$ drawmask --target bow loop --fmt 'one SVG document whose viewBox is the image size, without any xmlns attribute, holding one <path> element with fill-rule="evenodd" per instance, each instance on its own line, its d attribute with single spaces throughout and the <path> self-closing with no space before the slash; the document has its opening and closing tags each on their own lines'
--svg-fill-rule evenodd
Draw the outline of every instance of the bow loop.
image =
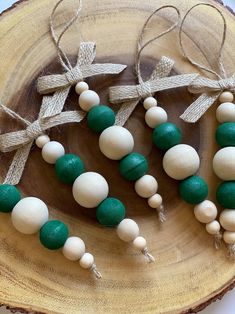
<svg viewBox="0 0 235 314">
<path fill-rule="evenodd" d="M 37 137 L 38 137 L 43 134 L 43 131 L 41 127 L 40 122 L 41 121 L 37 120 L 35 121 L 26 128 L 26 134 L 29 140 L 29 141 L 37 139 Z"/>
</svg>

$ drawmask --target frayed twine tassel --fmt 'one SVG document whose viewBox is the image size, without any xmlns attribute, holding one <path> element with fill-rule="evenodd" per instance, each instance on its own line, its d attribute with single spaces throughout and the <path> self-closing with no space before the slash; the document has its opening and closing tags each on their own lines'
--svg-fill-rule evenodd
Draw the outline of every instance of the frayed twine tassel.
<svg viewBox="0 0 235 314">
<path fill-rule="evenodd" d="M 215 234 L 214 237 L 214 246 L 216 250 L 220 249 L 220 248 L 222 244 L 222 236 L 221 232 L 219 232 Z"/>
<path fill-rule="evenodd" d="M 161 205 L 157 208 L 156 209 L 156 210 L 158 214 L 158 218 L 160 223 L 164 223 L 166 220 L 166 214 L 165 209 L 163 205 Z"/>
<path fill-rule="evenodd" d="M 90 269 L 90 271 L 94 273 L 94 274 L 97 279 L 101 279 L 102 277 L 101 273 L 99 272 L 96 265 L 94 264 L 93 264 Z"/>
<path fill-rule="evenodd" d="M 228 252 L 227 256 L 230 260 L 235 261 L 235 244 L 228 244 L 227 249 L 228 247 Z"/>
<path fill-rule="evenodd" d="M 146 258 L 149 263 L 151 263 L 155 262 L 155 258 L 149 253 L 147 247 L 145 248 L 141 251 L 142 253 Z"/>
</svg>

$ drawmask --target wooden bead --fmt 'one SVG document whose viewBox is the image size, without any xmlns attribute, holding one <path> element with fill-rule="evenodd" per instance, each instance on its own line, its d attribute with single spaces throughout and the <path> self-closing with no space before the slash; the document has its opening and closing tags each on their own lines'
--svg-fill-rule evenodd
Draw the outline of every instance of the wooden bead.
<svg viewBox="0 0 235 314">
<path fill-rule="evenodd" d="M 148 199 L 148 204 L 150 207 L 155 209 L 162 205 L 162 198 L 160 194 L 155 194 Z"/>
<path fill-rule="evenodd" d="M 235 232 L 235 210 L 233 209 L 226 209 L 221 212 L 220 217 L 219 219 L 220 223 L 224 229 L 228 231 L 232 231 Z"/>
<path fill-rule="evenodd" d="M 235 123 L 233 122 L 225 122 L 227 123 L 220 124 L 217 128 L 215 136 L 216 138 L 217 143 L 222 147 L 235 146 Z"/>
<path fill-rule="evenodd" d="M 220 94 L 219 100 L 221 103 L 228 102 L 232 102 L 234 98 L 233 94 L 231 92 L 227 91 L 223 92 Z"/>
<path fill-rule="evenodd" d="M 209 234 L 214 235 L 219 233 L 220 229 L 220 223 L 216 220 L 215 220 L 207 224 L 206 225 L 206 230 Z"/>
<path fill-rule="evenodd" d="M 103 225 L 109 227 L 113 227 L 117 225 L 124 219 L 125 215 L 125 207 L 121 201 L 115 198 L 106 198 L 97 208 L 96 213 L 96 217 L 99 222 Z"/>
<path fill-rule="evenodd" d="M 235 157 L 234 159 L 235 153 L 235 147 L 227 147 L 220 149 L 215 155 L 213 159 L 213 169 L 215 173 L 218 177 L 224 181 L 230 181 L 235 180 Z"/>
<path fill-rule="evenodd" d="M 14 226 L 18 231 L 24 234 L 33 234 L 38 232 L 41 228 L 48 220 L 49 215 L 47 206 L 43 201 L 35 197 L 27 197 L 20 200 L 14 207 L 11 215 L 11 219 Z"/>
<path fill-rule="evenodd" d="M 80 266 L 85 269 L 89 269 L 93 266 L 94 262 L 94 258 L 92 254 L 88 253 L 85 253 L 81 258 L 79 261 Z"/>
<path fill-rule="evenodd" d="M 156 193 L 158 188 L 158 184 L 156 180 L 153 176 L 149 175 L 145 175 L 143 176 L 135 182 L 135 190 L 138 195 L 144 198 L 148 198 L 152 196 Z"/>
<path fill-rule="evenodd" d="M 21 197 L 21 195 L 19 191 L 14 185 L 6 184 L 1 184 L 0 187 L 0 212 L 2 212 L 6 213 L 11 212 L 16 204 L 20 201 Z"/>
<path fill-rule="evenodd" d="M 151 128 L 154 128 L 159 125 L 166 122 L 168 118 L 166 111 L 163 108 L 159 107 L 155 106 L 157 107 L 152 107 L 148 109 L 145 115 L 145 121 L 147 125 Z"/>
<path fill-rule="evenodd" d="M 95 92 L 91 90 L 87 90 L 87 91 L 82 92 L 79 98 L 79 104 L 81 108 L 85 111 L 89 111 L 92 107 L 97 106 L 100 104 L 100 99 L 99 95 Z"/>
<path fill-rule="evenodd" d="M 169 123 L 164 123 L 159 125 L 154 129 L 152 137 L 154 143 L 159 149 L 166 150 L 180 143 L 182 138 L 182 134 L 180 129 L 175 125 L 175 124 L 167 122 Z"/>
<path fill-rule="evenodd" d="M 38 137 L 35 142 L 38 148 L 42 149 L 44 145 L 50 142 L 50 139 L 48 135 L 42 135 Z"/>
<path fill-rule="evenodd" d="M 85 82 L 81 81 L 83 82 L 78 82 L 75 87 L 75 90 L 78 95 L 79 95 L 83 92 L 89 90 L 89 85 Z"/>
<path fill-rule="evenodd" d="M 230 244 L 235 244 L 235 232 L 225 231 L 223 234 L 223 239 L 225 243 Z"/>
<path fill-rule="evenodd" d="M 43 146 L 42 151 L 42 157 L 47 163 L 51 164 L 55 164 L 57 160 L 58 159 L 65 154 L 65 150 L 63 146 L 58 142 L 54 141 L 51 141 L 49 142 Z"/>
<path fill-rule="evenodd" d="M 42 245 L 48 249 L 52 250 L 56 250 L 64 246 L 65 243 L 68 237 L 69 231 L 67 226 L 62 222 L 58 220 L 52 220 L 45 223 L 40 230 L 40 241 Z"/>
<path fill-rule="evenodd" d="M 93 172 L 87 172 L 82 174 L 74 181 L 72 192 L 73 192 L 73 196 L 76 202 L 80 205 L 86 208 L 94 208 L 98 206 L 103 200 L 107 198 L 109 190 L 109 187 L 107 182 L 104 177 L 97 173 Z"/>
<path fill-rule="evenodd" d="M 148 163 L 146 159 L 142 154 L 136 153 L 131 153 L 122 159 L 119 164 L 119 170 L 121 175 L 126 179 L 132 181 L 138 180 L 140 178 L 148 171 Z"/>
<path fill-rule="evenodd" d="M 115 114 L 113 110 L 107 106 L 103 105 L 99 105 L 92 108 L 89 112 L 87 117 L 87 121 L 89 128 L 95 132 L 101 132 L 107 128 L 115 124 Z"/>
<path fill-rule="evenodd" d="M 134 147 L 134 140 L 132 135 L 126 128 L 119 126 L 111 126 L 103 131 L 100 136 L 99 141 L 99 146 L 101 151 L 104 155 L 110 159 L 115 160 L 119 160 L 121 159 L 128 154 L 131 153 Z"/>
<path fill-rule="evenodd" d="M 235 105 L 233 103 L 229 102 L 224 102 L 226 103 L 223 103 L 217 108 L 216 113 L 216 117 L 218 121 L 218 122 L 222 123 L 227 122 L 235 122 Z"/>
<path fill-rule="evenodd" d="M 154 97 L 150 96 L 151 97 L 148 97 L 144 100 L 143 105 L 146 110 L 147 110 L 153 107 L 157 106 L 157 101 Z"/>
<path fill-rule="evenodd" d="M 171 177 L 177 180 L 182 180 L 194 174 L 199 168 L 200 164 L 200 160 L 198 155 L 195 149 L 192 147 L 188 145 L 184 144 L 179 144 L 169 149 L 165 154 L 163 160 L 163 167 L 166 173 Z"/>
<path fill-rule="evenodd" d="M 194 207 L 194 214 L 197 220 L 203 223 L 209 223 L 215 220 L 215 219 L 217 215 L 217 209 L 214 203 L 208 200 L 206 200 L 202 202 Z"/>
<path fill-rule="evenodd" d="M 185 179 L 180 183 L 179 190 L 182 199 L 188 203 L 192 204 L 196 204 L 200 203 L 205 200 L 208 194 L 208 188 L 207 184 L 204 179 L 199 176 L 192 176 Z"/>
<path fill-rule="evenodd" d="M 137 224 L 134 220 L 128 218 L 121 221 L 117 228 L 117 233 L 120 239 L 126 242 L 128 242 L 132 241 L 138 237 L 139 235 L 139 228 Z"/>
<path fill-rule="evenodd" d="M 133 244 L 134 248 L 141 251 L 145 249 L 147 245 L 147 242 L 145 238 L 141 236 L 138 236 L 138 237 L 134 239 Z"/>
<path fill-rule="evenodd" d="M 230 181 L 226 182 L 222 182 L 217 189 L 216 193 L 216 197 L 218 202 L 223 208 L 234 209 L 235 207 L 235 181 Z"/>
<path fill-rule="evenodd" d="M 62 251 L 64 256 L 68 259 L 72 261 L 76 261 L 78 260 L 84 255 L 85 251 L 85 244 L 83 240 L 78 237 L 69 237 L 66 241 L 63 247 L 63 249 Z"/>
</svg>

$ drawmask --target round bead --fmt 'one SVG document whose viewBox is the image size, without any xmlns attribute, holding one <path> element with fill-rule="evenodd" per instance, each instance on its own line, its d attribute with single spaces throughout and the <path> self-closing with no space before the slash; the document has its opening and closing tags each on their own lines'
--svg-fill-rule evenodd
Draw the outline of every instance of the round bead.
<svg viewBox="0 0 235 314">
<path fill-rule="evenodd" d="M 73 190 L 72 190 L 75 201 L 80 205 L 87 208 L 92 208 L 96 207 L 108 196 L 109 188 L 108 184 L 104 177 L 97 173 L 93 172 L 87 172 L 82 174 L 75 180 L 75 181 L 73 185 Z"/>
<path fill-rule="evenodd" d="M 225 182 L 221 183 L 217 189 L 216 194 L 217 200 L 221 207 L 230 209 L 234 209 L 235 207 L 235 181 L 228 181 L 230 182 Z"/>
<path fill-rule="evenodd" d="M 40 231 L 40 241 L 43 246 L 51 250 L 55 250 L 60 248 L 63 247 L 68 237 L 69 231 L 68 232 L 68 228 L 63 222 L 56 220 L 51 220 L 53 221 L 49 221 L 43 225 Z"/>
<path fill-rule="evenodd" d="M 162 198 L 160 194 L 155 194 L 148 199 L 148 204 L 150 207 L 155 209 L 162 205 Z"/>
<path fill-rule="evenodd" d="M 235 123 L 233 122 L 226 122 L 228 123 L 224 123 L 219 126 L 218 127 L 216 131 L 216 135 L 215 135 L 217 143 L 222 147 L 231 146 L 235 146 Z"/>
<path fill-rule="evenodd" d="M 85 167 L 83 161 L 77 156 L 73 154 L 66 154 L 58 159 L 57 160 L 55 166 L 55 171 L 58 178 L 58 179 L 64 183 L 69 184 L 73 184 L 77 177 L 81 175 L 85 170 Z"/>
<path fill-rule="evenodd" d="M 235 244 L 235 232 L 225 231 L 223 234 L 223 239 L 225 243 L 230 244 Z"/>
<path fill-rule="evenodd" d="M 80 266 L 85 269 L 90 269 L 94 263 L 94 259 L 93 255 L 89 253 L 85 253 L 81 258 L 79 262 Z"/>
<path fill-rule="evenodd" d="M 235 153 L 235 147 L 227 147 L 220 149 L 215 155 L 213 159 L 213 169 L 216 175 L 221 179 L 225 181 L 231 180 L 235 180 L 235 157 L 234 159 Z"/>
<path fill-rule="evenodd" d="M 95 132 L 101 132 L 107 128 L 114 125 L 115 121 L 115 115 L 113 110 L 107 106 L 103 105 L 101 105 L 99 106 L 94 107 L 89 111 L 88 115 L 87 120 L 89 128 Z"/>
<path fill-rule="evenodd" d="M 218 122 L 222 123 L 227 122 L 235 122 L 235 105 L 233 103 L 229 102 L 224 102 L 226 103 L 223 103 L 217 108 L 216 113 L 216 117 L 218 121 Z"/>
<path fill-rule="evenodd" d="M 235 210 L 233 209 L 226 209 L 221 212 L 220 217 L 219 219 L 222 226 L 225 230 L 230 231 L 234 231 L 235 233 Z"/>
<path fill-rule="evenodd" d="M 163 167 L 165 171 L 170 177 L 175 179 L 178 180 L 182 180 L 196 173 L 199 168 L 200 164 L 200 160 L 198 155 L 195 149 L 192 147 L 188 145 L 184 144 L 179 144 L 169 149 L 165 154 L 163 160 Z"/>
<path fill-rule="evenodd" d="M 141 236 L 138 236 L 138 237 L 134 239 L 133 244 L 133 245 L 136 249 L 141 251 L 145 249 L 147 245 L 147 242 L 145 238 Z"/>
<path fill-rule="evenodd" d="M 83 92 L 89 90 L 89 85 L 85 82 L 81 81 L 83 82 L 78 82 L 75 87 L 75 90 L 78 95 L 79 95 Z"/>
<path fill-rule="evenodd" d="M 24 234 L 32 234 L 37 233 L 40 229 L 48 220 L 49 215 L 47 206 L 43 201 L 35 197 L 27 197 L 20 200 L 14 207 L 11 215 L 11 219 L 14 226 L 18 231 Z"/>
<path fill-rule="evenodd" d="M 126 128 L 119 126 L 111 126 L 103 131 L 100 136 L 99 141 L 99 146 L 102 153 L 107 157 L 113 160 L 119 160 L 128 154 L 132 152 L 134 145 L 134 140 L 132 135 Z"/>
<path fill-rule="evenodd" d="M 188 203 L 192 204 L 196 204 L 200 203 L 205 200 L 208 194 L 208 187 L 206 182 L 201 177 L 197 176 L 192 176 L 188 178 L 187 178 L 181 182 L 179 188 L 180 194 L 183 200 Z"/>
<path fill-rule="evenodd" d="M 163 123 L 156 127 L 153 132 L 153 141 L 154 143 L 159 149 L 166 150 L 180 143 L 182 138 L 182 134 L 180 130 L 175 124 L 171 123 Z"/>
<path fill-rule="evenodd" d="M 151 97 L 148 97 L 144 100 L 143 105 L 146 110 L 147 110 L 153 107 L 157 106 L 157 101 L 154 97 L 150 96 Z"/>
<path fill-rule="evenodd" d="M 159 125 L 166 122 L 168 117 L 166 112 L 163 108 L 159 107 L 153 107 L 149 109 L 148 109 L 145 115 L 145 121 L 147 125 L 151 128 L 154 128 Z"/>
<path fill-rule="evenodd" d="M 130 219 L 125 219 L 121 221 L 117 228 L 117 233 L 120 239 L 126 242 L 128 242 L 132 241 L 138 237 L 139 235 L 139 228 L 137 224 L 134 220 Z"/>
<path fill-rule="evenodd" d="M 37 138 L 35 142 L 38 148 L 42 149 L 44 145 L 50 142 L 50 140 L 49 136 L 44 134 L 45 135 L 42 135 Z"/>
<path fill-rule="evenodd" d="M 145 175 L 143 176 L 135 182 L 135 190 L 138 195 L 144 198 L 148 198 L 152 196 L 156 193 L 158 188 L 158 184 L 156 180 L 153 176 L 149 175 Z"/>
<path fill-rule="evenodd" d="M 51 141 L 49 142 L 43 146 L 42 151 L 42 157 L 47 163 L 51 164 L 55 164 L 57 160 L 58 159 L 65 154 L 65 151 L 63 146 L 58 142 L 54 141 Z"/>
<path fill-rule="evenodd" d="M 79 104 L 81 108 L 85 111 L 89 111 L 92 107 L 97 106 L 100 104 L 100 99 L 99 95 L 95 92 L 91 90 L 87 90 L 82 92 L 79 98 Z"/>
<path fill-rule="evenodd" d="M 218 221 L 216 220 L 215 220 L 211 222 L 207 224 L 206 225 L 206 230 L 209 234 L 214 235 L 218 233 L 219 233 L 220 229 L 220 225 Z"/>
<path fill-rule="evenodd" d="M 219 100 L 221 103 L 228 102 L 232 102 L 234 98 L 232 93 L 228 91 L 224 91 L 226 92 L 222 92 L 220 95 Z"/>
<path fill-rule="evenodd" d="M 197 220 L 203 223 L 208 223 L 213 222 L 217 215 L 217 209 L 214 203 L 208 200 L 206 200 L 201 203 L 195 206 L 194 209 L 194 214 Z"/>
<path fill-rule="evenodd" d="M 63 249 L 62 251 L 64 256 L 68 259 L 72 261 L 76 261 L 78 260 L 84 255 L 85 251 L 85 244 L 83 240 L 78 237 L 69 237 L 66 241 L 63 247 Z"/>
<path fill-rule="evenodd" d="M 97 219 L 99 222 L 101 224 L 108 227 L 112 227 L 117 225 L 124 219 L 125 215 L 125 207 L 121 201 L 115 198 L 107 198 L 97 207 L 96 214 Z"/>
<path fill-rule="evenodd" d="M 137 180 L 145 174 L 148 170 L 148 163 L 146 159 L 143 155 L 136 153 L 131 153 L 122 159 L 119 164 L 119 170 L 121 175 L 128 180 L 133 181 Z"/>
<path fill-rule="evenodd" d="M 21 197 L 19 190 L 13 185 L 7 184 L 4 184 L 0 185 L 0 212 L 11 212 L 16 204 L 20 201 Z"/>
</svg>

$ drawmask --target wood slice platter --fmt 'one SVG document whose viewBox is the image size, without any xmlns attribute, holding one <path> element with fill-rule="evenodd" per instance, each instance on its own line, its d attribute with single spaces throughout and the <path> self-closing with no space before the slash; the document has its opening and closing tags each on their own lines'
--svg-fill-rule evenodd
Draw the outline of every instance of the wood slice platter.
<svg viewBox="0 0 235 314">
<path fill-rule="evenodd" d="M 227 260 L 225 247 L 216 252 L 212 246 L 212 240 L 203 226 L 194 219 L 192 207 L 184 203 L 178 196 L 178 183 L 166 177 L 161 165 L 163 154 L 152 145 L 150 129 L 144 124 L 144 110 L 140 104 L 126 125 L 134 135 L 136 145 L 134 150 L 148 156 L 150 173 L 157 177 L 168 214 L 168 221 L 161 227 L 153 210 L 148 207 L 146 201 L 136 196 L 133 185 L 122 178 L 118 172 L 117 162 L 106 159 L 99 151 L 98 137 L 87 128 L 86 122 L 55 128 L 50 132 L 50 137 L 63 143 L 67 151 L 80 155 L 85 162 L 88 171 L 97 171 L 106 177 L 110 185 L 110 194 L 125 202 L 128 216 L 136 220 L 141 227 L 141 233 L 148 239 L 150 252 L 156 257 L 156 264 L 149 264 L 130 247 L 124 244 L 117 238 L 115 230 L 101 227 L 95 220 L 95 211 L 81 208 L 73 200 L 70 188 L 57 181 L 53 167 L 45 163 L 36 147 L 31 152 L 20 186 L 23 196 L 37 196 L 49 204 L 51 217 L 60 219 L 69 225 L 71 234 L 81 236 L 96 259 L 96 263 L 103 275 L 103 280 L 95 280 L 89 272 L 81 269 L 77 263 L 67 261 L 60 252 L 51 252 L 42 247 L 37 236 L 25 236 L 14 230 L 8 214 L 0 214 L 0 303 L 13 309 L 20 308 L 23 312 L 62 313 L 153 313 L 157 314 L 194 313 L 200 310 L 234 286 L 235 264 Z M 20 2 L 13 8 L 3 13 L 0 18 L 0 100 L 31 121 L 36 118 L 42 97 L 37 94 L 35 84 L 37 77 L 43 73 L 61 73 L 62 69 L 57 60 L 56 51 L 49 34 L 48 22 L 50 13 L 57 0 L 29 0 Z M 161 0 L 144 1 L 140 0 L 89 0 L 84 2 L 81 18 L 64 37 L 63 46 L 74 61 L 80 41 L 97 41 L 97 61 L 123 63 L 129 66 L 120 76 L 104 76 L 88 80 L 89 86 L 100 94 L 102 103 L 108 103 L 108 87 L 113 85 L 134 84 L 136 79 L 132 69 L 137 36 L 146 18 L 153 10 L 168 2 Z M 169 119 L 182 128 L 184 135 L 184 142 L 192 145 L 198 150 L 202 160 L 200 173 L 209 183 L 211 200 L 215 200 L 215 191 L 219 182 L 214 175 L 211 167 L 213 155 L 218 148 L 215 143 L 214 134 L 216 127 L 215 111 L 216 105 L 195 125 L 189 125 L 182 122 L 178 117 L 194 99 L 185 88 L 157 94 L 158 100 L 169 113 Z M 191 55 L 199 61 L 213 65 L 222 35 L 221 22 L 217 13 L 208 7 L 194 11 L 184 28 L 187 48 Z M 155 63 L 163 54 L 176 60 L 173 73 L 191 73 L 196 71 L 181 55 L 178 45 L 177 32 L 172 32 L 146 49 L 142 61 L 142 70 L 146 76 L 151 73 Z M 224 53 L 224 62 L 229 73 L 235 66 L 235 16 L 220 3 L 216 3 L 226 17 L 228 30 Z M 170 25 L 175 18 L 173 13 L 162 12 L 151 21 L 147 37 L 152 36 Z M 68 1 L 58 10 L 57 19 L 58 28 L 71 16 L 76 2 Z M 0 118 L 0 133 L 23 127 L 1 113 Z M 5 175 L 13 154 L 1 155 L 1 180 Z M 76 95 L 72 92 L 64 109 L 78 108 Z M 182 14 L 197 1 L 180 1 L 180 9 Z M 179 0 L 170 0 L 170 4 L 179 5 Z"/>
</svg>

